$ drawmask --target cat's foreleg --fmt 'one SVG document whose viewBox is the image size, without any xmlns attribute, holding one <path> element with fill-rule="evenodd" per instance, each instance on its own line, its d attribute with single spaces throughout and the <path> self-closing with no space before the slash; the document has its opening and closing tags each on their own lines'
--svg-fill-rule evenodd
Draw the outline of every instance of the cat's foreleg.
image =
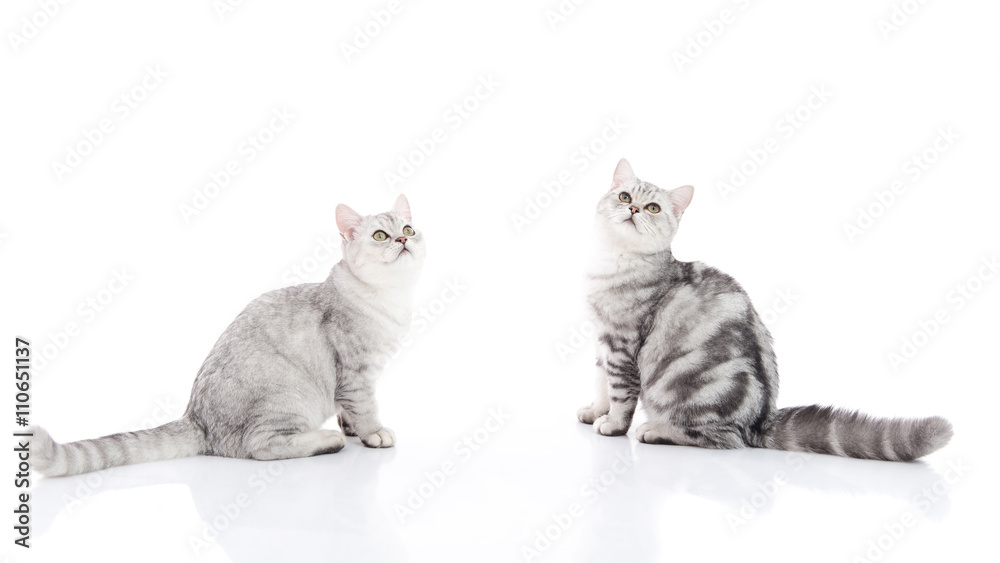
<svg viewBox="0 0 1000 563">
<path fill-rule="evenodd" d="M 604 370 L 607 382 L 609 406 L 607 414 L 598 417 L 593 424 L 595 431 L 600 434 L 607 436 L 617 436 L 626 434 L 630 426 L 637 405 L 640 392 L 640 381 L 638 367 L 631 358 L 610 356 L 599 361 L 599 368 Z"/>
<path fill-rule="evenodd" d="M 337 418 L 339 426 L 345 435 L 354 437 L 358 435 L 354 428 L 349 415 L 338 402 L 337 405 Z"/>
<path fill-rule="evenodd" d="M 378 417 L 378 408 L 374 393 L 374 384 L 370 377 L 359 376 L 351 379 L 349 383 L 338 385 L 336 402 L 342 411 L 340 416 L 341 424 L 347 423 L 345 430 L 359 436 L 365 446 L 376 448 L 383 448 L 392 447 L 395 442 L 395 436 L 392 430 L 383 426 Z"/>
<path fill-rule="evenodd" d="M 580 408 L 577 413 L 578 418 L 582 423 L 591 424 L 598 418 L 604 415 L 608 414 L 610 403 L 609 399 L 608 382 L 605 370 L 598 365 L 595 381 L 595 400 L 589 405 Z"/>
</svg>

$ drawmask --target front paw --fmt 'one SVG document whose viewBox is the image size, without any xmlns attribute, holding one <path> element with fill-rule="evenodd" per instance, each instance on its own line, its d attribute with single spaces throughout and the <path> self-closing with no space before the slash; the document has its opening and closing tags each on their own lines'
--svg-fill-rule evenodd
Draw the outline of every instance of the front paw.
<svg viewBox="0 0 1000 563">
<path fill-rule="evenodd" d="M 607 414 L 605 414 L 596 419 L 593 424 L 594 430 L 599 434 L 606 436 L 618 436 L 625 435 L 628 430 L 628 426 L 621 421 L 612 420 Z"/>
<path fill-rule="evenodd" d="M 596 403 L 582 407 L 577 411 L 577 416 L 580 422 L 587 424 L 593 424 L 595 420 L 609 412 L 609 405 L 606 404 L 602 405 Z"/>
<path fill-rule="evenodd" d="M 394 432 L 388 428 L 383 428 L 375 432 L 361 438 L 362 441 L 365 446 L 375 448 L 386 448 L 393 447 L 395 440 Z"/>
</svg>

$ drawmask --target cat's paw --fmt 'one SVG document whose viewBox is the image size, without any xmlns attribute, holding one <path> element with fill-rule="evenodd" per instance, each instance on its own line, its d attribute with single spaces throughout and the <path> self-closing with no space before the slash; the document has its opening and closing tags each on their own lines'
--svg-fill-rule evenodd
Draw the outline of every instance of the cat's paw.
<svg viewBox="0 0 1000 563">
<path fill-rule="evenodd" d="M 628 426 L 622 422 L 613 420 L 606 414 L 596 419 L 593 424 L 594 430 L 599 434 L 606 436 L 618 436 L 625 435 L 628 430 Z"/>
<path fill-rule="evenodd" d="M 577 412 L 577 416 L 579 421 L 585 424 L 593 424 L 595 420 L 609 412 L 609 405 L 600 405 L 595 403 L 587 406 L 581 407 Z"/>
<path fill-rule="evenodd" d="M 678 445 L 678 443 L 674 438 L 671 427 L 656 424 L 648 422 L 642 424 L 635 430 L 635 436 L 640 443 L 655 444 Z"/>
<path fill-rule="evenodd" d="M 388 428 L 383 428 L 362 438 L 361 438 L 364 445 L 368 447 L 377 448 L 384 448 L 393 447 L 395 440 L 394 432 Z"/>
</svg>

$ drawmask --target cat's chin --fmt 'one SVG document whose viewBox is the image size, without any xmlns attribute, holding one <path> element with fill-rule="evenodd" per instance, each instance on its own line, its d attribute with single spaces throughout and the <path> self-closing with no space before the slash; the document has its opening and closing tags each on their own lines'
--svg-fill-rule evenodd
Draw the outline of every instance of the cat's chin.
<svg viewBox="0 0 1000 563">
<path fill-rule="evenodd" d="M 609 235 L 624 241 L 630 241 L 642 237 L 644 233 L 640 231 L 639 227 L 634 221 L 631 216 L 621 219 L 613 219 L 609 221 L 606 228 Z"/>
<path fill-rule="evenodd" d="M 657 254 L 669 250 L 669 244 L 664 246 L 662 241 L 657 239 L 653 234 L 642 231 L 631 219 L 605 221 L 602 228 L 598 230 L 598 236 L 596 240 L 604 250 L 619 253 Z"/>
<path fill-rule="evenodd" d="M 396 257 L 384 263 L 386 267 L 388 267 L 398 271 L 401 270 L 414 270 L 419 269 L 422 261 L 420 256 L 412 250 L 407 249 L 401 251 Z"/>
<path fill-rule="evenodd" d="M 621 221 L 620 224 L 622 225 L 630 231 L 634 231 L 638 232 L 639 230 L 638 226 L 634 220 L 634 215 L 632 215 L 627 218 Z"/>
<path fill-rule="evenodd" d="M 415 262 L 416 258 L 414 254 L 411 250 L 403 248 L 399 253 L 395 259 L 390 263 L 394 263 L 406 261 Z"/>
</svg>

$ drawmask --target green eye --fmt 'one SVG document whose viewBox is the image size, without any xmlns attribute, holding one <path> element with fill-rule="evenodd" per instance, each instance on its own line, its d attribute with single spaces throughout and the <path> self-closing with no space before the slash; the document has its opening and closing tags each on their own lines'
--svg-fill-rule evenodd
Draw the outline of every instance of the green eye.
<svg viewBox="0 0 1000 563">
<path fill-rule="evenodd" d="M 649 212 L 654 213 L 654 214 L 659 212 L 660 210 L 660 206 L 654 203 L 652 203 L 648 205 L 647 204 L 646 208 Z"/>
<path fill-rule="evenodd" d="M 405 226 L 403 229 L 403 234 L 406 236 L 413 236 L 415 235 L 415 231 L 409 226 Z"/>
<path fill-rule="evenodd" d="M 626 192 L 621 192 L 619 196 L 620 201 L 627 203 L 631 202 L 631 195 Z"/>
<path fill-rule="evenodd" d="M 373 238 L 377 241 L 384 241 L 388 239 L 388 235 L 383 231 L 379 230 L 380 231 L 376 231 L 373 235 Z"/>
</svg>

